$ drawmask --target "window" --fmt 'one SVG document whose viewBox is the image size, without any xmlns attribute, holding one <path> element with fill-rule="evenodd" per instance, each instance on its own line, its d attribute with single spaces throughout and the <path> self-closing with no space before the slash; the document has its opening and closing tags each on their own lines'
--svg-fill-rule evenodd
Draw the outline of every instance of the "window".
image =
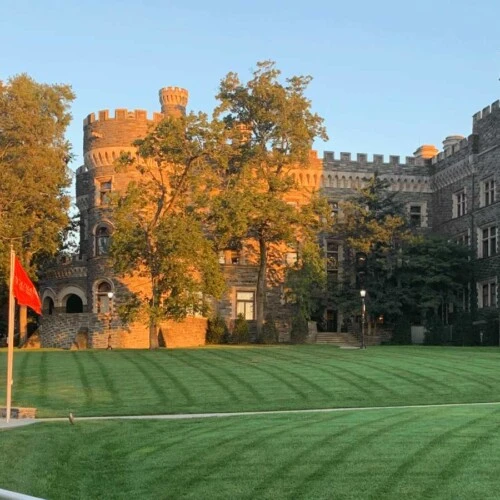
<svg viewBox="0 0 500 500">
<path fill-rule="evenodd" d="M 236 291 L 236 314 L 238 315 L 242 314 L 246 320 L 254 320 L 255 292 L 251 291 Z"/>
<path fill-rule="evenodd" d="M 495 180 L 491 178 L 481 183 L 481 206 L 484 207 L 492 204 L 495 200 Z"/>
<path fill-rule="evenodd" d="M 460 235 L 455 240 L 457 244 L 465 246 L 469 246 L 470 244 L 470 242 L 469 233 L 465 233 Z"/>
<path fill-rule="evenodd" d="M 409 213 L 410 225 L 413 227 L 421 227 L 422 225 L 422 207 L 419 205 L 410 205 L 409 209 Z"/>
<path fill-rule="evenodd" d="M 97 228 L 96 233 L 96 255 L 98 256 L 107 255 L 109 252 L 109 248 L 110 236 L 108 228 L 106 226 L 102 226 Z"/>
<path fill-rule="evenodd" d="M 466 214 L 466 195 L 465 190 L 461 190 L 453 195 L 454 200 L 453 209 L 453 217 L 460 217 Z"/>
<path fill-rule="evenodd" d="M 231 263 L 232 265 L 236 265 L 239 264 L 240 260 L 239 252 L 236 250 L 231 250 L 230 259 L 231 259 Z"/>
<path fill-rule="evenodd" d="M 481 238 L 480 243 L 480 257 L 485 258 L 490 257 L 497 254 L 497 226 L 491 226 L 486 228 L 480 229 L 480 234 Z"/>
<path fill-rule="evenodd" d="M 335 219 L 338 217 L 339 211 L 339 206 L 338 202 L 329 202 L 330 212 L 331 216 Z"/>
<path fill-rule="evenodd" d="M 107 282 L 101 282 L 97 287 L 97 313 L 109 313 L 111 310 L 112 292 L 111 285 Z"/>
<path fill-rule="evenodd" d="M 337 278 L 338 276 L 339 247 L 338 243 L 331 241 L 326 241 L 326 265 L 327 269 L 328 277 L 333 278 Z"/>
<path fill-rule="evenodd" d="M 100 182 L 99 191 L 99 204 L 102 205 L 108 205 L 110 200 L 110 194 L 112 186 L 111 180 L 108 180 Z"/>
<path fill-rule="evenodd" d="M 497 303 L 497 286 L 496 279 L 491 279 L 486 281 L 478 283 L 478 296 L 479 308 L 496 307 Z"/>
</svg>

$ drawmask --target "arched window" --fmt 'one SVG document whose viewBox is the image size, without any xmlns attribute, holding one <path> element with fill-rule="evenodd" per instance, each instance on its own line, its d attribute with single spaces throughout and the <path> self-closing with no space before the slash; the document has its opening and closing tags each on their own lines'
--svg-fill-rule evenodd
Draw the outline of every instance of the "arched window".
<svg viewBox="0 0 500 500">
<path fill-rule="evenodd" d="M 109 246 L 110 238 L 109 229 L 105 226 L 99 226 L 96 231 L 96 256 L 107 255 L 109 252 Z"/>
<path fill-rule="evenodd" d="M 52 298 L 50 297 L 46 297 L 43 302 L 43 305 L 42 310 L 44 314 L 52 315 L 53 314 L 54 306 L 54 302 Z"/>
<path fill-rule="evenodd" d="M 70 294 L 67 298 L 66 303 L 66 313 L 82 313 L 83 311 L 83 304 L 82 300 L 79 296 L 74 294 Z"/>
<path fill-rule="evenodd" d="M 112 304 L 112 299 L 113 295 L 111 285 L 107 282 L 101 282 L 97 287 L 97 301 L 96 299 L 97 307 L 97 313 L 107 313 L 111 312 Z"/>
</svg>

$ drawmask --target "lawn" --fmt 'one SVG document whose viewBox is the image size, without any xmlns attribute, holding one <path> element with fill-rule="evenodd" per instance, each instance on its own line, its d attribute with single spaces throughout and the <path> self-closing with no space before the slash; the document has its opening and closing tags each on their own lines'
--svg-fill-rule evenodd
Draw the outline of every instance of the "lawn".
<svg viewBox="0 0 500 500">
<path fill-rule="evenodd" d="M 493 406 L 396 409 L 249 416 L 173 421 L 81 421 L 72 426 L 66 423 L 42 423 L 14 430 L 0 432 L 0 487 L 53 500 L 82 499 L 321 499 L 497 499 L 500 486 L 498 467 L 500 459 L 500 405 Z"/>
<path fill-rule="evenodd" d="M 15 351 L 13 405 L 38 407 L 38 416 L 66 416 L 70 410 L 78 416 L 216 412 L 370 406 L 500 401 L 500 348 L 376 347 L 365 350 L 346 350 L 328 346 L 260 346 L 146 351 Z M 0 354 L 0 402 L 5 400 L 6 351 Z"/>
</svg>

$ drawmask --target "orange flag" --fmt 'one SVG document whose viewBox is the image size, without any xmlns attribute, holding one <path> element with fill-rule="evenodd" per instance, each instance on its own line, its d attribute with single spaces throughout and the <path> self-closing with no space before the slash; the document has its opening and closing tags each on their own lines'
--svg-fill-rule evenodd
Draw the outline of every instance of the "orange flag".
<svg viewBox="0 0 500 500">
<path fill-rule="evenodd" d="M 30 307 L 39 314 L 41 314 L 41 302 L 39 296 L 35 287 L 29 278 L 16 256 L 15 258 L 14 273 L 13 294 L 17 299 L 19 304 Z"/>
</svg>

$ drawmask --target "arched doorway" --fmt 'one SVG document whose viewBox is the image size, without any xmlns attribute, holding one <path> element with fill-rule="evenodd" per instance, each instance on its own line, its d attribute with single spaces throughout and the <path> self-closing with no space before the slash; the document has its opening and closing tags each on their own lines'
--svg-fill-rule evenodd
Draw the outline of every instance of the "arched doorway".
<svg viewBox="0 0 500 500">
<path fill-rule="evenodd" d="M 54 302 L 52 298 L 50 297 L 46 297 L 43 302 L 43 306 L 42 308 L 43 314 L 45 314 L 52 315 L 54 310 Z"/>
<path fill-rule="evenodd" d="M 82 313 L 83 311 L 83 304 L 82 300 L 78 295 L 74 294 L 70 294 L 67 298 L 66 303 L 66 313 Z"/>
</svg>

